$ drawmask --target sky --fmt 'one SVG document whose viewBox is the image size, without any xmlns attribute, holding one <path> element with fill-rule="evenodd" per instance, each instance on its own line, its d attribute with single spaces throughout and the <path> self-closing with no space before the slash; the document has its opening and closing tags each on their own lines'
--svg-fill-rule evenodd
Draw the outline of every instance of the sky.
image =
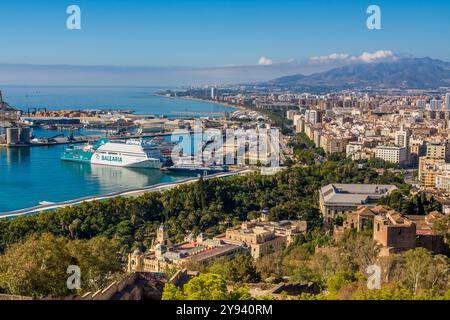
<svg viewBox="0 0 450 320">
<path fill-rule="evenodd" d="M 122 80 L 125 84 L 174 85 L 204 82 L 256 81 L 289 74 L 318 72 L 347 63 L 371 63 L 377 60 L 406 56 L 429 57 L 450 61 L 450 42 L 447 37 L 450 32 L 450 0 L 375 0 L 371 1 L 351 0 L 280 0 L 276 1 L 260 0 L 79 0 L 1 0 L 0 5 L 0 84 L 49 84 L 53 83 L 74 84 L 115 84 Z M 369 30 L 366 25 L 368 5 L 377 4 L 381 9 L 382 30 Z M 81 30 L 70 30 L 66 28 L 67 8 L 72 4 L 81 8 Z"/>
</svg>

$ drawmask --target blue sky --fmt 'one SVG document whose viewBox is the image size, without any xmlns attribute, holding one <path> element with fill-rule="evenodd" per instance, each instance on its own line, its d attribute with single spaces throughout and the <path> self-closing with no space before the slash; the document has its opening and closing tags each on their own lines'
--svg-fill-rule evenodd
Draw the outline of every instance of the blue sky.
<svg viewBox="0 0 450 320">
<path fill-rule="evenodd" d="M 390 51 L 398 55 L 427 56 L 450 61 L 450 42 L 447 37 L 450 32 L 450 0 L 420 0 L 372 1 L 350 0 L 321 1 L 281 0 L 276 1 L 258 0 L 214 0 L 148 0 L 84 0 L 58 1 L 30 0 L 1 0 L 0 5 L 0 64 L 145 66 L 160 68 L 188 67 L 195 68 L 218 68 L 226 66 L 256 66 L 261 57 L 266 57 L 267 64 L 281 64 L 294 61 L 302 63 L 313 57 L 324 56 L 336 53 L 357 57 L 364 52 Z M 382 12 L 382 30 L 371 31 L 366 28 L 366 8 L 372 4 L 380 5 Z M 82 30 L 71 31 L 66 28 L 66 8 L 73 4 L 80 6 L 82 13 Z"/>
</svg>

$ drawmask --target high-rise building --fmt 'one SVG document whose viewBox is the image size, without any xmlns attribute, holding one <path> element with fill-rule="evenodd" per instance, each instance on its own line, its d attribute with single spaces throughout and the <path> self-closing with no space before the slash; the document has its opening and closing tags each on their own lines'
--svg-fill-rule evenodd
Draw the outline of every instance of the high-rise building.
<svg viewBox="0 0 450 320">
<path fill-rule="evenodd" d="M 419 100 L 417 100 L 416 105 L 418 109 L 423 110 L 426 108 L 426 101 L 421 99 Z"/>
<path fill-rule="evenodd" d="M 446 102 L 445 105 L 445 109 L 446 111 L 450 111 L 450 92 L 446 94 L 445 97 Z"/>
<path fill-rule="evenodd" d="M 313 124 L 314 125 L 322 122 L 322 112 L 318 110 L 307 110 L 305 113 L 305 120 L 309 123 Z"/>
<path fill-rule="evenodd" d="M 217 95 L 217 88 L 213 87 L 211 89 L 211 99 L 216 99 Z"/>
<path fill-rule="evenodd" d="M 407 129 L 405 130 L 403 125 L 402 125 L 400 130 L 396 132 L 395 137 L 395 145 L 402 148 L 409 148 L 410 134 L 408 130 Z"/>
<path fill-rule="evenodd" d="M 431 110 L 436 111 L 441 110 L 441 100 L 433 99 L 430 102 L 430 106 Z"/>
<path fill-rule="evenodd" d="M 3 101 L 1 89 L 0 91 L 0 110 L 4 110 L 5 109 L 5 105 Z"/>
</svg>

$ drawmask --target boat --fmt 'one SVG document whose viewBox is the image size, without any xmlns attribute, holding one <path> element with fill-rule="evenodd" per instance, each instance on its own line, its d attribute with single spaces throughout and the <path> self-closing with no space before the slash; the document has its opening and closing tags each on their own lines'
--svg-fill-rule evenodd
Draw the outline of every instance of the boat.
<svg viewBox="0 0 450 320">
<path fill-rule="evenodd" d="M 53 124 L 51 125 L 44 125 L 43 128 L 47 130 L 52 130 L 50 131 L 58 130 L 58 129 L 57 125 Z"/>
<path fill-rule="evenodd" d="M 204 175 L 220 173 L 229 171 L 227 166 L 212 165 L 208 165 L 202 162 L 194 160 L 192 157 L 184 157 L 186 158 L 181 158 L 176 162 L 175 162 L 173 166 L 167 167 L 166 166 L 165 170 L 171 172 L 185 173 L 196 174 L 200 174 Z"/>
<path fill-rule="evenodd" d="M 121 167 L 138 168 L 146 168 L 159 169 L 162 167 L 161 154 L 157 145 L 150 140 L 139 139 L 117 140 L 112 140 L 104 138 L 99 140 L 94 144 L 89 143 L 83 147 L 76 148 L 72 146 L 65 150 L 61 156 L 61 160 L 68 161 Z"/>
</svg>

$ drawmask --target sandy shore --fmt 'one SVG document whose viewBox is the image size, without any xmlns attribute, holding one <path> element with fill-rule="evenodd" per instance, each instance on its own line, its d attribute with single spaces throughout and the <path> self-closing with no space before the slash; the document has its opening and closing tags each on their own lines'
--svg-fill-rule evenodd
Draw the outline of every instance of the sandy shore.
<svg viewBox="0 0 450 320">
<path fill-rule="evenodd" d="M 237 105 L 233 105 L 228 103 L 215 101 L 214 100 L 204 99 L 197 98 L 189 96 L 181 97 L 177 97 L 167 96 L 163 94 L 159 94 L 155 93 L 152 95 L 156 96 L 171 99 L 178 99 L 194 101 L 199 102 L 206 102 L 226 107 L 243 111 L 250 111 L 243 106 Z"/>
</svg>

